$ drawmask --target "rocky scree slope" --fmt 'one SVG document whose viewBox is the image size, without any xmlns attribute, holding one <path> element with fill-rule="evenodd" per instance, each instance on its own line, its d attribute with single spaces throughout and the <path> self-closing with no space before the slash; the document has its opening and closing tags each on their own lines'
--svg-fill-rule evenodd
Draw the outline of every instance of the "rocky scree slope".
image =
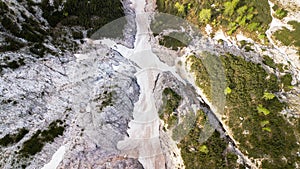
<svg viewBox="0 0 300 169">
<path fill-rule="evenodd" d="M 137 160 L 122 156 L 116 148 L 116 142 L 126 135 L 127 124 L 132 118 L 132 107 L 139 94 L 139 88 L 133 75 L 135 70 L 131 63 L 116 52 L 100 44 L 86 43 L 83 39 L 90 36 L 105 24 L 118 18 L 133 12 L 129 7 L 125 9 L 123 5 L 128 5 L 128 1 L 111 1 L 105 2 L 66 0 L 68 1 L 50 1 L 46 0 L 38 1 L 15 1 L 1 0 L 0 5 L 1 20 L 0 29 L 0 115 L 1 120 L 0 127 L 0 168 L 40 168 L 51 159 L 52 154 L 62 145 L 66 147 L 65 157 L 59 168 L 71 168 L 83 166 L 92 166 L 96 168 L 108 166 L 116 166 L 113 168 L 143 168 Z M 131 47 L 134 30 L 134 26 L 126 29 L 119 27 L 121 34 L 127 30 L 127 35 L 119 38 L 119 42 Z M 116 66 L 124 67 L 123 71 L 115 71 Z M 80 53 L 75 57 L 74 53 Z"/>
</svg>

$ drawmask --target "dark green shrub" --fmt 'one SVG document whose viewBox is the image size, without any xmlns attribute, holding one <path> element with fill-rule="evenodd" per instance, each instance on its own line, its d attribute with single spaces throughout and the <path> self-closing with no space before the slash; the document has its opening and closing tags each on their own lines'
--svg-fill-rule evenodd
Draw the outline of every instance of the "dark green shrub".
<svg viewBox="0 0 300 169">
<path fill-rule="evenodd" d="M 56 120 L 49 125 L 48 129 L 44 130 L 43 131 L 39 130 L 28 140 L 24 142 L 22 147 L 20 151 L 19 152 L 21 155 L 21 157 L 28 158 L 28 157 L 36 154 L 41 151 L 44 146 L 47 142 L 53 142 L 55 138 L 62 135 L 65 129 L 61 120 Z"/>
<path fill-rule="evenodd" d="M 268 57 L 270 56 L 264 55 L 263 58 L 263 63 L 270 67 L 274 69 L 276 69 L 276 65 L 272 58 Z"/>
<path fill-rule="evenodd" d="M 177 115 L 173 114 L 173 113 L 178 107 L 181 101 L 182 97 L 175 92 L 175 91 L 170 88 L 165 88 L 162 93 L 163 103 L 162 107 L 160 109 L 159 116 L 167 125 L 168 123 L 168 128 L 172 128 L 177 122 L 178 118 Z"/>
<path fill-rule="evenodd" d="M 18 133 L 12 134 L 8 134 L 4 136 L 4 137 L 0 139 L 0 145 L 5 147 L 11 145 L 11 144 L 15 144 L 19 142 L 19 141 L 30 131 L 24 128 L 20 129 L 19 129 Z"/>
</svg>

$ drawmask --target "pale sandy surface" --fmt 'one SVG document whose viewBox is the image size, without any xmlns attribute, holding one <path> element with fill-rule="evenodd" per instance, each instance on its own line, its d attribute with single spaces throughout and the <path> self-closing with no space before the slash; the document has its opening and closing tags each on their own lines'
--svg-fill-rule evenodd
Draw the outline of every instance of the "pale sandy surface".
<svg viewBox="0 0 300 169">
<path fill-rule="evenodd" d="M 59 164 L 62 160 L 64 156 L 66 148 L 64 145 L 62 146 L 54 153 L 50 162 L 45 165 L 44 165 L 42 169 L 53 169 L 57 168 Z"/>
<path fill-rule="evenodd" d="M 145 169 L 150 169 L 157 168 L 161 169 L 165 168 L 166 159 L 161 148 L 159 130 L 160 120 L 158 116 L 158 111 L 155 105 L 155 99 L 153 95 L 153 89 L 155 86 L 155 81 L 159 73 L 165 71 L 169 71 L 179 80 L 185 84 L 185 81 L 177 72 L 175 67 L 172 67 L 163 62 L 152 52 L 151 43 L 150 20 L 150 13 L 145 12 L 145 7 L 147 12 L 153 10 L 153 3 L 146 5 L 143 1 L 133 0 L 132 4 L 137 14 L 136 15 L 137 31 L 136 40 L 134 44 L 134 50 L 127 49 L 117 44 L 114 49 L 119 51 L 125 57 L 134 62 L 140 69 L 136 75 L 137 81 L 140 87 L 140 94 L 139 101 L 134 104 L 133 119 L 129 124 L 130 129 L 128 131 L 129 137 L 119 143 L 118 148 L 128 155 L 139 159 Z"/>
<path fill-rule="evenodd" d="M 132 5 L 136 12 L 137 34 L 132 55 L 123 55 L 126 57 L 136 63 L 141 69 L 136 75 L 137 81 L 140 87 L 140 92 L 139 101 L 135 103 L 133 114 L 133 120 L 129 124 L 129 128 L 128 133 L 129 137 L 124 140 L 119 142 L 118 147 L 119 149 L 128 155 L 139 159 L 145 169 L 158 168 L 165 169 L 165 160 L 162 151 L 159 138 L 159 119 L 155 105 L 155 102 L 152 91 L 154 86 L 157 75 L 161 72 L 160 67 L 163 69 L 163 65 L 155 55 L 151 51 L 151 46 L 149 42 L 150 38 L 149 31 L 149 16 L 145 12 L 145 6 L 146 2 L 144 1 L 133 0 Z"/>
</svg>

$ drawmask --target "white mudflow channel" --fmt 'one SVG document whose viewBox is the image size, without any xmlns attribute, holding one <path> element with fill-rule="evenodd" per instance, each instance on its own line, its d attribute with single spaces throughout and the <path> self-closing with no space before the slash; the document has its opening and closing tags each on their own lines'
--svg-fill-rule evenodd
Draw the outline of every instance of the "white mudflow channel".
<svg viewBox="0 0 300 169">
<path fill-rule="evenodd" d="M 118 149 L 130 157 L 137 158 L 145 169 L 165 169 L 165 159 L 161 147 L 159 137 L 159 125 L 160 121 L 158 115 L 158 111 L 155 106 L 155 100 L 152 92 L 154 87 L 156 78 L 158 74 L 164 71 L 169 71 L 179 80 L 185 84 L 185 80 L 183 80 L 176 71 L 175 67 L 171 67 L 160 61 L 158 57 L 152 52 L 150 41 L 152 33 L 150 31 L 150 24 L 151 20 L 149 16 L 150 13 L 145 12 L 146 0 L 132 0 L 132 7 L 135 9 L 136 15 L 135 19 L 137 27 L 137 32 L 134 45 L 134 49 L 129 49 L 121 45 L 116 44 L 115 42 L 109 39 L 100 40 L 101 43 L 109 46 L 120 53 L 120 54 L 134 62 L 138 65 L 138 71 L 135 75 L 140 88 L 140 92 L 139 101 L 135 103 L 133 113 L 133 119 L 129 124 L 128 137 L 118 143 Z M 100 43 L 97 39 L 94 43 Z"/>
<path fill-rule="evenodd" d="M 62 161 L 65 151 L 65 146 L 61 146 L 54 154 L 52 157 L 51 161 L 48 164 L 44 165 L 45 166 L 41 169 L 56 169 L 61 161 Z"/>
<path fill-rule="evenodd" d="M 110 40 L 105 42 L 111 46 L 125 57 L 131 60 L 137 64 L 139 70 L 136 74 L 137 81 L 140 87 L 140 92 L 139 101 L 135 103 L 134 107 L 133 116 L 134 119 L 129 124 L 130 129 L 128 131 L 129 137 L 126 138 L 118 143 L 118 148 L 130 157 L 138 158 L 145 169 L 152 169 L 156 168 L 163 169 L 165 168 L 165 161 L 160 144 L 159 135 L 159 122 L 158 111 L 155 106 L 155 100 L 152 92 L 154 87 L 155 82 L 157 75 L 163 71 L 170 71 L 179 80 L 183 82 L 185 81 L 175 72 L 175 67 L 171 67 L 160 61 L 156 55 L 152 52 L 150 42 L 151 35 L 150 31 L 150 20 L 149 13 L 144 12 L 146 4 L 145 0 L 132 0 L 132 7 L 135 9 L 136 15 L 137 33 L 133 51 L 122 46 L 114 44 L 113 46 Z"/>
</svg>

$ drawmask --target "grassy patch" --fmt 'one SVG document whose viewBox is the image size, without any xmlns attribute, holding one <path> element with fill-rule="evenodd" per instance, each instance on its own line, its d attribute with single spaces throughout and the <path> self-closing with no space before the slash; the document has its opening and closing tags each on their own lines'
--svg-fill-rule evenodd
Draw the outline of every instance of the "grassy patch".
<svg viewBox="0 0 300 169">
<path fill-rule="evenodd" d="M 223 68 L 222 61 L 215 55 L 211 54 L 207 52 L 202 52 L 204 53 L 198 54 L 201 56 L 197 57 L 193 55 L 189 56 L 187 60 L 190 64 L 190 69 L 192 73 L 194 73 L 196 85 L 203 90 L 203 92 L 210 101 L 218 108 L 222 109 L 224 107 L 225 93 L 224 92 L 227 86 L 226 84 L 225 73 Z"/>
<path fill-rule="evenodd" d="M 209 74 L 205 66 L 204 65 L 202 60 L 194 55 L 192 55 L 188 57 L 188 62 L 192 63 L 191 64 L 190 69 L 191 67 L 191 72 L 194 73 L 195 77 L 195 81 L 197 86 L 201 88 L 206 96 L 209 98 L 211 98 L 211 86 Z"/>
<path fill-rule="evenodd" d="M 283 42 L 281 43 L 286 46 L 290 46 L 292 45 L 296 47 L 300 52 L 300 22 L 294 21 L 289 21 L 288 24 L 292 25 L 293 29 L 294 30 L 290 30 L 285 27 L 283 29 L 276 31 L 273 35 L 277 41 Z"/>
<path fill-rule="evenodd" d="M 247 45 L 247 46 L 244 47 L 245 51 L 248 52 L 253 51 L 255 50 L 251 48 L 253 47 Z"/>
<path fill-rule="evenodd" d="M 187 46 L 191 40 L 189 36 L 183 33 L 179 33 L 173 32 L 168 35 L 162 36 L 159 40 L 159 44 L 164 46 L 173 50 L 178 50 L 178 48 L 182 48 Z"/>
<path fill-rule="evenodd" d="M 245 50 L 247 52 L 254 51 L 254 49 L 252 49 L 253 43 L 245 41 L 246 40 L 242 40 L 238 42 L 240 43 L 238 44 L 240 48 Z M 265 35 L 261 35 L 259 36 L 263 36 Z"/>
<path fill-rule="evenodd" d="M 174 113 L 178 107 L 182 98 L 181 97 L 180 95 L 170 88 L 165 88 L 162 94 L 163 104 L 161 108 L 159 113 L 159 117 L 168 125 L 168 129 L 172 128 L 173 127 L 177 124 L 178 118 L 176 113 Z"/>
<path fill-rule="evenodd" d="M 178 50 L 178 48 L 185 47 L 186 45 L 180 41 L 176 39 L 169 36 L 164 36 L 159 40 L 159 44 L 164 46 L 168 48 L 171 48 L 173 50 Z"/>
<path fill-rule="evenodd" d="M 285 91 L 290 91 L 291 89 L 292 75 L 288 73 L 280 77 L 281 82 L 282 86 Z"/>
<path fill-rule="evenodd" d="M 64 130 L 64 126 L 62 126 L 63 122 L 59 120 L 56 120 L 49 125 L 48 129 L 44 130 L 43 131 L 39 130 L 28 140 L 24 142 L 22 147 L 20 151 L 19 152 L 21 156 L 27 158 L 36 154 L 41 151 L 45 144 L 46 143 L 48 142 L 49 143 L 53 142 L 55 138 L 62 135 L 65 129 Z"/>
<path fill-rule="evenodd" d="M 263 63 L 270 67 L 274 69 L 276 69 L 276 65 L 272 58 L 268 57 L 270 56 L 264 55 L 263 58 Z"/>
</svg>

